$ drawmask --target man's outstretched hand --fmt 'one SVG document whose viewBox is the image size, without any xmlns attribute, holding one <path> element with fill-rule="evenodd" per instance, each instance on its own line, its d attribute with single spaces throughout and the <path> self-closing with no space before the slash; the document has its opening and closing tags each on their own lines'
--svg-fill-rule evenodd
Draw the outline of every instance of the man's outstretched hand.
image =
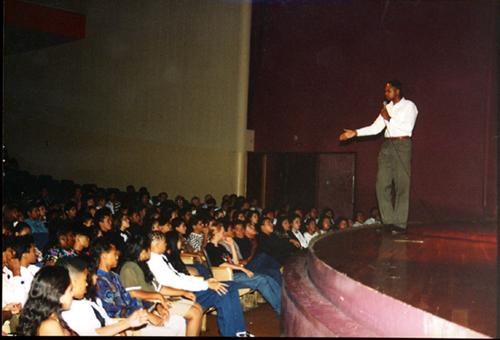
<svg viewBox="0 0 500 340">
<path fill-rule="evenodd" d="M 341 135 L 339 139 L 342 141 L 352 138 L 358 135 L 356 130 L 350 130 L 344 129 L 345 132 Z"/>
</svg>

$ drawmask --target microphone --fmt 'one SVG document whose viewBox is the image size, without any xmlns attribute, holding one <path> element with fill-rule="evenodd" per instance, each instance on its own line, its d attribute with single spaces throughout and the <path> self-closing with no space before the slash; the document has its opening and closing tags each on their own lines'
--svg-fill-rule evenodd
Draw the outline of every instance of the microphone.
<svg viewBox="0 0 500 340">
<path fill-rule="evenodd" d="M 384 100 L 383 103 L 383 108 L 386 109 L 386 107 L 389 102 L 386 100 Z"/>
</svg>

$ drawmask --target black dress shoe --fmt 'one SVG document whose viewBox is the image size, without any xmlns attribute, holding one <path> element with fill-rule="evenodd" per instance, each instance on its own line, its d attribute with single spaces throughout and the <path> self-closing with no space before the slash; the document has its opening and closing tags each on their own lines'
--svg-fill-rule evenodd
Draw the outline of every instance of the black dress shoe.
<svg viewBox="0 0 500 340">
<path fill-rule="evenodd" d="M 402 228 L 397 226 L 393 226 L 392 231 L 393 234 L 408 234 L 407 230 L 406 228 Z"/>
</svg>

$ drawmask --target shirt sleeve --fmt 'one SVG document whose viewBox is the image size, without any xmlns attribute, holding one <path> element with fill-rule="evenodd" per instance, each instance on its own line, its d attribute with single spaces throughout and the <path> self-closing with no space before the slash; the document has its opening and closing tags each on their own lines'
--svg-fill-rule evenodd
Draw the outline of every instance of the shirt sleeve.
<svg viewBox="0 0 500 340">
<path fill-rule="evenodd" d="M 376 119 L 372 125 L 359 129 L 355 130 L 357 131 L 357 136 L 364 136 L 375 135 L 381 132 L 385 127 L 385 120 L 379 113 L 379 115 Z"/>
<path fill-rule="evenodd" d="M 391 119 L 389 122 L 391 129 L 395 129 L 405 135 L 411 135 L 416 119 L 418 112 L 416 106 L 413 102 L 406 100 L 402 107 L 398 107 L 398 105 L 392 107 L 392 112 L 390 112 Z"/>
<path fill-rule="evenodd" d="M 177 272 L 172 266 L 163 261 L 160 256 L 153 256 L 153 253 L 151 259 L 147 262 L 150 269 L 154 275 L 157 282 L 163 286 L 190 291 L 196 292 L 197 291 L 203 291 L 208 289 L 208 282 L 203 280 L 203 279 Z"/>
</svg>

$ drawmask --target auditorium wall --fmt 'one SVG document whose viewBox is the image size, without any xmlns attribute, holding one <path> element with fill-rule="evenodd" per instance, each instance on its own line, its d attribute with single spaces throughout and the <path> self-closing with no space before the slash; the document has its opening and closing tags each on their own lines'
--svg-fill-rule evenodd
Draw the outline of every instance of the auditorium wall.
<svg viewBox="0 0 500 340">
<path fill-rule="evenodd" d="M 210 193 L 219 199 L 226 193 L 244 194 L 246 162 L 245 143 L 251 7 L 250 3 L 217 1 L 85 0 L 86 34 L 83 40 L 5 57 L 4 90 L 4 142 L 11 156 L 18 160 L 22 169 L 36 175 L 48 174 L 59 180 L 72 179 L 79 184 L 92 183 L 105 187 L 115 187 L 124 191 L 127 185 L 146 186 L 153 195 L 166 190 L 170 197 L 180 194 L 188 199 Z"/>
<path fill-rule="evenodd" d="M 304 2 L 257 2 L 253 4 L 249 112 L 251 128 L 255 129 L 255 151 L 260 153 L 293 152 L 325 153 L 332 152 L 356 152 L 355 208 L 367 212 L 376 203 L 375 187 L 378 151 L 383 140 L 382 135 L 340 143 L 339 137 L 343 130 L 363 127 L 372 123 L 382 108 L 385 83 L 396 77 L 403 83 L 404 97 L 415 102 L 419 111 L 413 137 L 412 182 L 410 221 L 433 221 L 480 220 L 496 218 L 497 196 L 497 35 L 498 4 L 490 1 L 338 1 Z"/>
</svg>

